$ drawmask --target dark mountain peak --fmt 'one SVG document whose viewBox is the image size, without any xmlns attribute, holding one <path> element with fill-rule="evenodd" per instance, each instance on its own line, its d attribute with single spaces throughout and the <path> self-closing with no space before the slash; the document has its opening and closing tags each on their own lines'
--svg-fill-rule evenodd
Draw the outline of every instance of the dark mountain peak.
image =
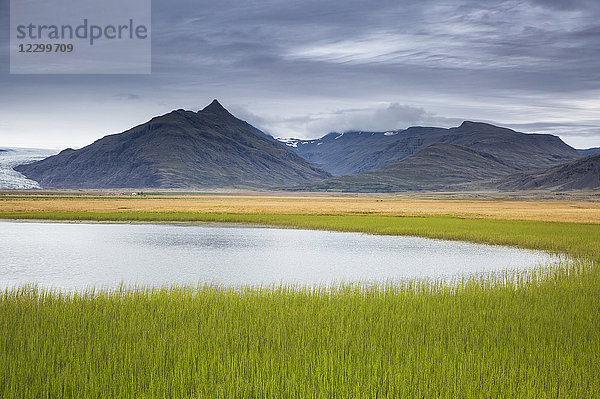
<svg viewBox="0 0 600 399">
<path fill-rule="evenodd" d="M 476 126 L 482 124 L 484 124 L 480 122 L 464 120 L 459 127 Z"/>
<path fill-rule="evenodd" d="M 202 109 L 199 113 L 210 113 L 220 115 L 232 115 L 221 105 L 217 99 L 214 99 L 209 105 Z"/>
<path fill-rule="evenodd" d="M 106 136 L 79 150 L 67 149 L 58 154 L 41 161 L 15 167 L 22 173 L 33 178 L 43 187 L 64 188 L 239 188 L 246 189 L 284 187 L 326 178 L 331 175 L 301 158 L 292 151 L 270 139 L 258 129 L 234 117 L 215 100 L 202 111 L 196 112 L 179 109 L 157 117 L 124 132 Z"/>
<path fill-rule="evenodd" d="M 505 128 L 501 127 L 487 123 L 482 122 L 470 121 L 465 121 L 458 127 L 453 129 L 461 130 L 472 129 L 482 129 L 491 130 L 489 129 L 498 130 L 512 130 Z"/>
</svg>

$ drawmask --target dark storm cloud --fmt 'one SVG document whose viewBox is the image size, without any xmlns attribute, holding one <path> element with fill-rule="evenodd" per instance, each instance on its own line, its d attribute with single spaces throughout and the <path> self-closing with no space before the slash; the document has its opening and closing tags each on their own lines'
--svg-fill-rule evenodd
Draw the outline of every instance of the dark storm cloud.
<svg viewBox="0 0 600 399">
<path fill-rule="evenodd" d="M 579 137 L 594 137 L 600 118 L 597 100 L 600 89 L 600 6 L 598 0 L 422 1 L 288 1 L 207 1 L 153 1 L 153 74 L 149 76 L 103 76 L 94 78 L 73 76 L 0 76 L 0 83 L 12 94 L 0 96 L 0 103 L 27 102 L 59 97 L 68 105 L 73 101 L 94 103 L 115 101 L 115 113 L 132 113 L 136 104 L 146 103 L 143 115 L 180 107 L 198 109 L 215 96 L 236 107 L 237 112 L 276 135 L 320 136 L 329 130 L 402 128 L 410 124 L 453 124 L 461 119 L 492 120 L 502 124 L 552 123 L 548 128 L 568 136 L 576 124 Z M 10 117 L 7 110 L 0 117 Z"/>
<path fill-rule="evenodd" d="M 202 70 L 235 80 L 246 80 L 248 75 L 270 74 L 334 80 L 333 90 L 337 86 L 335 75 L 340 74 L 347 79 L 384 80 L 393 76 L 400 84 L 409 83 L 418 86 L 431 79 L 447 82 L 447 86 L 467 85 L 471 87 L 525 89 L 543 91 L 593 89 L 599 86 L 598 72 L 600 64 L 599 16 L 594 7 L 585 10 L 586 1 L 578 1 L 569 6 L 558 7 L 559 2 L 537 1 L 530 4 L 518 2 L 465 2 L 458 6 L 440 6 L 440 2 L 421 1 L 410 4 L 406 2 L 345 2 L 343 8 L 332 2 L 285 2 L 263 2 L 259 7 L 233 3 L 224 5 L 207 2 L 195 14 L 186 7 L 170 7 L 164 11 L 166 17 L 155 24 L 155 58 L 166 74 L 194 66 Z M 305 86 L 303 79 L 294 79 L 296 86 Z M 411 82 L 404 82 L 398 74 L 406 75 Z M 255 80 L 257 87 L 269 80 Z M 226 68 L 217 72 L 215 66 Z M 470 79 L 464 79 L 465 74 L 472 75 Z"/>
</svg>

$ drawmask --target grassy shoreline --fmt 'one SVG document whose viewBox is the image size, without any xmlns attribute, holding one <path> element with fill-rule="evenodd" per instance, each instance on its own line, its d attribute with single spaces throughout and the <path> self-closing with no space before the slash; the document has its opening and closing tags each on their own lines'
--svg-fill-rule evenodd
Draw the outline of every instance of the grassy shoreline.
<svg viewBox="0 0 600 399">
<path fill-rule="evenodd" d="M 436 283 L 415 282 L 383 289 L 343 286 L 333 290 L 281 287 L 266 289 L 217 289 L 208 286 L 196 289 L 134 290 L 81 293 L 69 296 L 26 287 L 0 293 L 0 397 L 296 397 L 305 398 L 440 397 L 593 398 L 600 389 L 600 245 L 600 225 L 592 224 L 488 219 L 466 219 L 443 216 L 411 217 L 360 215 L 294 215 L 167 212 L 0 212 L 0 219 L 8 219 L 225 222 L 381 234 L 407 235 L 505 245 L 563 253 L 585 259 L 587 263 L 549 271 L 540 279 L 532 276 L 500 282 L 473 279 L 456 290 Z"/>
<path fill-rule="evenodd" d="M 446 216 L 450 217 L 512 220 L 532 220 L 600 224 L 600 201 L 592 199 L 578 201 L 572 198 L 556 198 L 552 200 L 542 200 L 499 198 L 449 198 L 445 196 L 428 196 L 409 198 L 402 196 L 381 196 L 367 195 L 355 197 L 343 196 L 279 195 L 273 194 L 265 196 L 252 195 L 142 196 L 103 196 L 84 195 L 72 197 L 56 195 L 32 196 L 12 196 L 0 195 L 0 212 L 65 212 L 126 213 L 130 212 L 177 213 L 268 214 L 350 215 L 407 216 Z"/>
<path fill-rule="evenodd" d="M 199 222 L 234 223 L 348 232 L 360 232 L 370 234 L 397 235 L 407 235 L 449 240 L 456 240 L 495 245 L 505 245 L 567 254 L 576 257 L 583 257 L 596 261 L 600 259 L 600 225 L 580 223 L 470 218 L 461 218 L 446 216 L 407 216 L 279 214 L 262 214 L 179 212 L 147 212 L 132 211 L 128 212 L 0 212 L 0 219 L 11 220 L 97 221 L 140 222 Z"/>
</svg>

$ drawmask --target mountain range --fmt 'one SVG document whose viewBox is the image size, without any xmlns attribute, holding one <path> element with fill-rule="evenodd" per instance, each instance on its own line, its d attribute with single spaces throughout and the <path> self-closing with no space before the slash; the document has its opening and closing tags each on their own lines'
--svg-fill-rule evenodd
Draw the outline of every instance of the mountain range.
<svg viewBox="0 0 600 399">
<path fill-rule="evenodd" d="M 433 144 L 440 143 L 454 144 L 493 155 L 509 163 L 518 171 L 551 166 L 576 159 L 581 156 L 576 150 L 566 144 L 557 136 L 546 134 L 526 134 L 484 123 L 465 121 L 458 127 L 448 129 L 431 127 L 412 127 L 405 130 L 381 132 L 366 132 L 358 131 L 342 133 L 331 133 L 319 139 L 313 140 L 285 140 L 281 141 L 300 155 L 335 176 L 364 173 L 377 170 L 415 154 Z"/>
<path fill-rule="evenodd" d="M 546 134 L 528 134 L 484 123 L 466 121 L 456 128 L 412 127 L 401 131 L 331 133 L 317 140 L 282 140 L 282 142 L 306 158 L 334 175 L 330 178 L 310 184 L 301 185 L 295 189 L 306 191 L 389 192 L 418 190 L 431 191 L 552 189 L 556 190 L 596 188 L 594 178 L 581 177 L 582 169 L 570 167 L 553 181 L 554 173 L 559 173 L 557 167 L 580 159 L 583 154 L 593 150 L 577 150 L 567 145 L 557 136 Z M 519 184 L 529 173 L 545 176 L 538 184 Z M 557 183 L 567 175 L 572 182 Z"/>
<path fill-rule="evenodd" d="M 540 189 L 567 190 L 599 187 L 597 164 L 600 154 L 581 158 L 597 149 L 577 150 L 564 143 L 559 137 L 547 134 L 527 134 L 485 123 L 466 121 L 454 128 L 420 127 L 381 132 L 352 131 L 343 133 L 331 133 L 314 140 L 276 139 L 234 116 L 215 99 L 210 105 L 197 112 L 179 109 L 158 117 L 124 132 L 106 136 L 79 150 L 67 149 L 43 160 L 16 167 L 17 171 L 46 188 L 158 188 L 191 189 L 219 188 L 300 190 L 309 191 L 389 192 L 415 190 L 519 190 Z"/>
</svg>

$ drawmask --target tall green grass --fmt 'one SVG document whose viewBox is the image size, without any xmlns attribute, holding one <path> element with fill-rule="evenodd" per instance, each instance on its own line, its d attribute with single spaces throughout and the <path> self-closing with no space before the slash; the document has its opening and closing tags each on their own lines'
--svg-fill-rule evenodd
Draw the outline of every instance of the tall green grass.
<svg viewBox="0 0 600 399">
<path fill-rule="evenodd" d="M 598 269 L 600 225 L 443 218 L 406 218 L 371 216 L 338 216 L 166 214 L 46 214 L 45 218 L 115 220 L 124 215 L 131 220 L 185 220 L 252 223 L 384 234 L 406 234 L 521 246 L 571 254 L 582 259 L 554 268 L 506 275 L 503 279 L 480 277 L 453 286 L 437 282 L 412 281 L 381 286 L 233 288 L 211 287 L 92 291 L 68 294 L 27 287 L 4 290 L 0 297 L 0 398 L 75 397 L 111 397 L 350 398 L 592 398 L 600 396 L 600 274 Z"/>
</svg>

